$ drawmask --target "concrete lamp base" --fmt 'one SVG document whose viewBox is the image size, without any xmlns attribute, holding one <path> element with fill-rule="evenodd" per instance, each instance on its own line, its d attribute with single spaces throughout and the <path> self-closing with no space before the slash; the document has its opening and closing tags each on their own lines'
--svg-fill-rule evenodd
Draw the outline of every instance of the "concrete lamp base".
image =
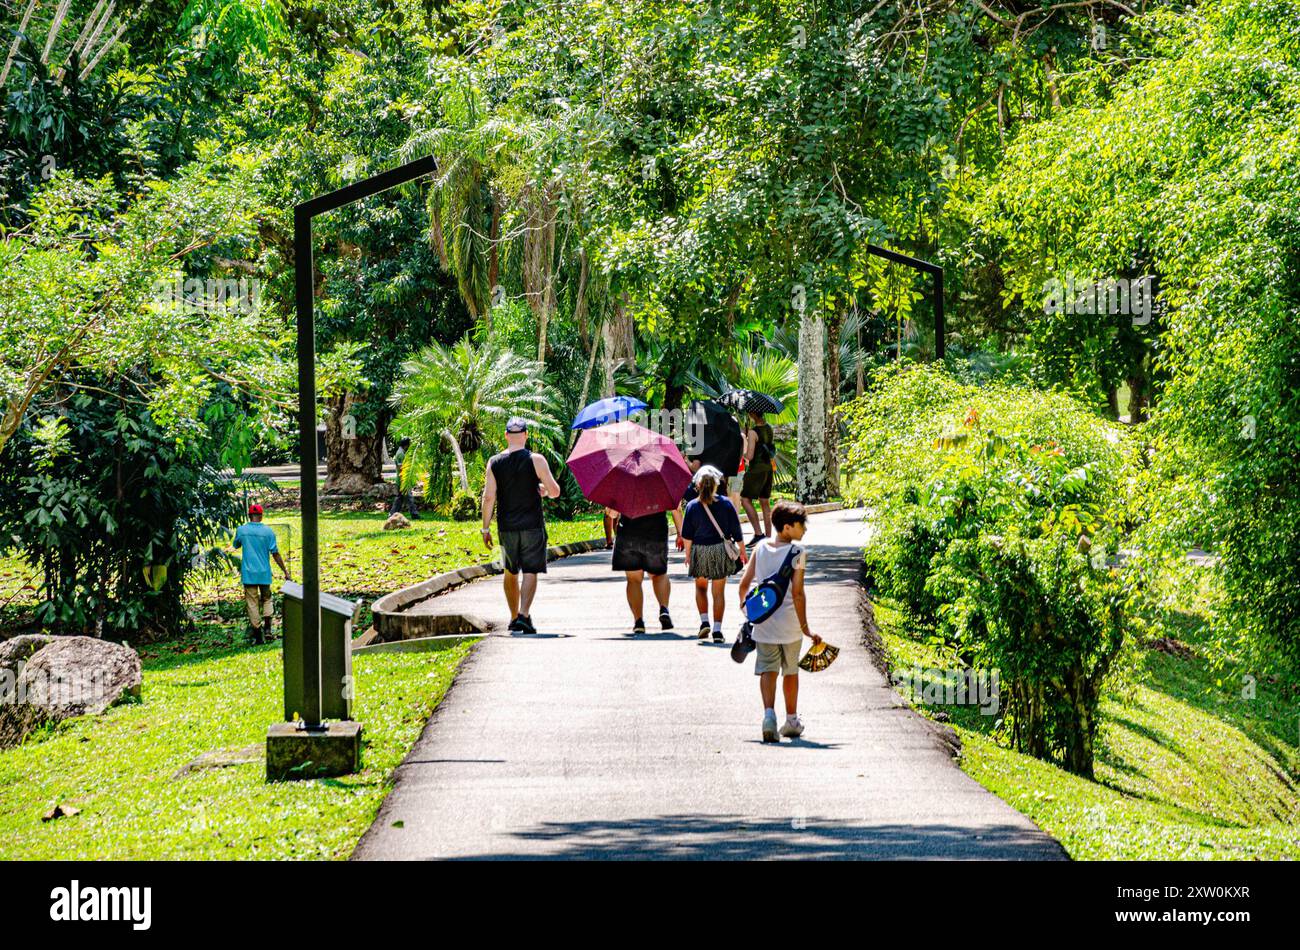
<svg viewBox="0 0 1300 950">
<path fill-rule="evenodd" d="M 362 725 L 353 721 L 340 721 L 313 729 L 304 728 L 298 723 L 288 722 L 276 723 L 268 728 L 266 752 L 267 781 L 278 781 L 336 776 L 354 773 L 360 769 Z"/>
</svg>

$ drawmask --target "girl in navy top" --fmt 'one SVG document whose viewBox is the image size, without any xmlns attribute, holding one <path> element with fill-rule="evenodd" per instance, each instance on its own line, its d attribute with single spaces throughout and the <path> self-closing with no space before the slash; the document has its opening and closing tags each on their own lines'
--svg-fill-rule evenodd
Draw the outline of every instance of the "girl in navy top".
<svg viewBox="0 0 1300 950">
<path fill-rule="evenodd" d="M 684 540 L 689 574 L 694 579 L 696 603 L 700 614 L 699 640 L 708 639 L 711 631 L 713 642 L 723 643 L 722 624 L 725 607 L 725 589 L 728 577 L 737 572 L 746 559 L 743 535 L 737 511 L 728 498 L 718 495 L 725 480 L 720 471 L 712 466 L 703 466 L 696 474 L 692 484 L 698 496 L 686 505 L 680 536 Z M 724 538 L 736 543 L 740 557 L 734 560 L 727 553 Z M 709 588 L 713 597 L 712 622 L 709 613 Z"/>
</svg>

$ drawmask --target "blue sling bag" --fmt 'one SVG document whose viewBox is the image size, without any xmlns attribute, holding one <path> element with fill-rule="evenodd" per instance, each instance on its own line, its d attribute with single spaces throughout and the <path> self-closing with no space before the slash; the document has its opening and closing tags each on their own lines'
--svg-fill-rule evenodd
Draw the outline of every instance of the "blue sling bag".
<svg viewBox="0 0 1300 950">
<path fill-rule="evenodd" d="M 742 607 L 749 623 L 758 624 L 766 620 L 782 605 L 794 572 L 794 563 L 801 549 L 792 543 L 791 548 L 780 568 L 765 579 L 746 596 Z"/>
</svg>

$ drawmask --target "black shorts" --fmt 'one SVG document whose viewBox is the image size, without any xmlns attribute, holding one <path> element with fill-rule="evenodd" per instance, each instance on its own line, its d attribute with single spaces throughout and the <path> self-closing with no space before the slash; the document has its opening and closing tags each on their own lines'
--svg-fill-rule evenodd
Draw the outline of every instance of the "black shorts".
<svg viewBox="0 0 1300 950">
<path fill-rule="evenodd" d="M 642 538 L 618 532 L 615 537 L 612 559 L 612 568 L 616 571 L 644 571 L 654 576 L 666 574 L 668 567 L 668 545 L 666 540 Z"/>
<path fill-rule="evenodd" d="M 538 574 L 547 572 L 547 536 L 545 528 L 515 531 L 509 530 L 499 530 L 499 536 L 504 570 L 512 574 Z"/>
<path fill-rule="evenodd" d="M 774 470 L 769 464 L 768 466 L 750 467 L 745 472 L 740 494 L 744 498 L 752 500 L 770 499 L 773 490 Z"/>
</svg>

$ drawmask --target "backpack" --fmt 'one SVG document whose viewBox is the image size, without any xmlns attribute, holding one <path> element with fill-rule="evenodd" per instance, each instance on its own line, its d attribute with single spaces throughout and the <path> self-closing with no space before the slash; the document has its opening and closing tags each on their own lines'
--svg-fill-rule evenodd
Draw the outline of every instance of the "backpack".
<svg viewBox="0 0 1300 950">
<path fill-rule="evenodd" d="M 797 545 L 791 544 L 790 549 L 779 569 L 765 579 L 747 595 L 742 606 L 748 622 L 755 624 L 761 623 L 771 617 L 783 602 L 794 572 L 794 563 L 801 550 Z"/>
</svg>

